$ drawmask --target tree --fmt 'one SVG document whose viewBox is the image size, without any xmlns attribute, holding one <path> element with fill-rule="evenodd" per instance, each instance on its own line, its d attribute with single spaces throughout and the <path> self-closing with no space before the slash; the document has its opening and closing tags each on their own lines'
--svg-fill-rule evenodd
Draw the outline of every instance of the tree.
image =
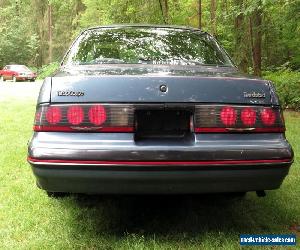
<svg viewBox="0 0 300 250">
<path fill-rule="evenodd" d="M 49 42 L 49 63 L 51 63 L 53 59 L 53 49 L 52 32 L 52 7 L 51 3 L 49 3 L 48 8 L 48 26 Z"/>
<path fill-rule="evenodd" d="M 160 7 L 163 19 L 165 24 L 169 23 L 169 9 L 168 0 L 159 0 Z"/>
<path fill-rule="evenodd" d="M 217 4 L 216 0 L 211 0 L 210 10 L 211 22 L 211 33 L 214 35 L 216 35 L 216 16 Z"/>
<path fill-rule="evenodd" d="M 199 18 L 198 27 L 200 29 L 202 29 L 202 1 L 200 0 L 198 0 L 198 20 Z"/>
<path fill-rule="evenodd" d="M 262 5 L 261 0 L 259 0 L 256 5 L 253 12 L 250 16 L 249 20 L 250 30 L 250 37 L 251 41 L 252 55 L 253 65 L 254 75 L 261 76 L 261 58 L 262 50 L 261 52 L 262 36 L 262 13 L 263 15 L 262 9 Z"/>
<path fill-rule="evenodd" d="M 23 64 L 33 64 L 35 61 L 37 55 L 38 39 L 37 35 L 34 33 L 28 24 L 26 15 L 22 15 L 23 11 L 29 11 L 28 2 L 24 1 L 23 2 L 10 0 L 2 2 L 0 14 L 0 20 L 1 24 L 0 29 L 1 36 L 0 37 L 0 67 L 6 64 L 14 63 Z M 14 13 L 18 13 L 17 15 Z"/>
<path fill-rule="evenodd" d="M 246 44 L 247 39 L 245 39 L 245 36 L 247 36 L 245 25 L 244 5 L 244 1 L 242 0 L 235 0 L 234 5 L 235 9 L 234 30 L 234 32 L 233 30 L 235 40 L 234 47 L 235 54 L 234 55 L 236 62 L 238 66 L 243 72 L 247 72 L 248 70 L 247 43 Z"/>
<path fill-rule="evenodd" d="M 245 72 L 253 72 L 259 76 L 263 70 L 275 69 L 283 64 L 295 70 L 300 70 L 300 0 L 224 0 L 220 1 L 214 0 L 85 0 L 0 0 L 0 64 L 21 61 L 38 66 L 54 61 L 59 61 L 79 31 L 86 27 L 118 23 L 132 23 L 173 24 L 190 26 L 208 30 L 215 36 L 233 57 L 235 62 L 240 69 Z"/>
<path fill-rule="evenodd" d="M 48 41 L 49 39 L 47 29 L 48 24 L 46 19 L 47 15 L 48 1 L 38 0 L 32 0 L 29 5 L 32 12 L 29 16 L 29 20 L 28 20 L 32 25 L 32 30 L 37 34 L 39 42 L 38 47 L 38 54 L 36 60 L 36 64 L 37 66 L 41 66 L 46 63 L 48 63 L 49 58 L 48 54 L 49 52 L 48 48 L 49 44 Z"/>
</svg>

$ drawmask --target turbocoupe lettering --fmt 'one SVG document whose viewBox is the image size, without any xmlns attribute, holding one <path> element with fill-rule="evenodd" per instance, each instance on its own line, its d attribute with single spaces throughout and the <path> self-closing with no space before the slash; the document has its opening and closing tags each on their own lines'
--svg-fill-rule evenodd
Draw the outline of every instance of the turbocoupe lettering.
<svg viewBox="0 0 300 250">
<path fill-rule="evenodd" d="M 78 96 L 76 97 L 84 96 L 84 92 L 78 91 L 70 91 L 66 90 L 68 91 L 58 91 L 57 94 L 59 96 Z"/>
<path fill-rule="evenodd" d="M 28 147 L 28 160 L 36 177 L 37 185 L 51 194 L 64 193 L 134 194 L 139 193 L 179 194 L 229 192 L 240 193 L 255 191 L 261 195 L 267 190 L 279 188 L 288 172 L 293 160 L 293 151 L 285 136 L 285 128 L 283 114 L 273 84 L 269 81 L 245 75 L 239 72 L 225 51 L 213 37 L 207 33 L 197 29 L 173 26 L 127 25 L 91 27 L 80 34 L 66 54 L 59 70 L 51 77 L 45 79 L 38 98 L 34 126 L 34 132 Z"/>
</svg>

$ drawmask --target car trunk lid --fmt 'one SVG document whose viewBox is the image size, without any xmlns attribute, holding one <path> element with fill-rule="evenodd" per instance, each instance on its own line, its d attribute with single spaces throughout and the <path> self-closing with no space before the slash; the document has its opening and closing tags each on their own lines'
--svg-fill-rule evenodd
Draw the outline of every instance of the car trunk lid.
<svg viewBox="0 0 300 250">
<path fill-rule="evenodd" d="M 111 103 L 118 103 L 122 102 L 127 103 L 221 103 L 244 104 L 253 104 L 266 105 L 271 104 L 271 99 L 269 83 L 265 80 L 248 78 L 241 76 L 223 76 L 222 74 L 206 75 L 197 74 L 195 75 L 171 75 L 156 73 L 143 75 L 93 75 L 83 74 L 78 76 L 66 75 L 52 78 L 51 103 L 90 103 L 94 102 Z"/>
</svg>

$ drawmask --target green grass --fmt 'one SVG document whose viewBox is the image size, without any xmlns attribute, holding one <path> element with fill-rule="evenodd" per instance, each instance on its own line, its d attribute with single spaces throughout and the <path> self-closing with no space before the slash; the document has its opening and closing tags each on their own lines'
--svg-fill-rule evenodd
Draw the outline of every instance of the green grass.
<svg viewBox="0 0 300 250">
<path fill-rule="evenodd" d="M 58 199 L 48 198 L 44 192 L 36 188 L 34 178 L 26 161 L 27 142 L 31 135 L 31 130 L 34 111 L 34 102 L 27 101 L 26 103 L 0 102 L 0 249 L 69 249 L 74 248 L 93 249 L 239 249 L 238 236 L 242 233 L 293 233 L 288 229 L 292 224 L 300 224 L 300 161 L 298 153 L 300 149 L 300 114 L 290 112 L 285 114 L 287 126 L 287 136 L 296 153 L 295 162 L 281 189 L 267 192 L 266 198 L 259 198 L 253 193 L 249 193 L 243 200 L 232 200 L 225 196 L 128 196 L 74 196 Z"/>
</svg>

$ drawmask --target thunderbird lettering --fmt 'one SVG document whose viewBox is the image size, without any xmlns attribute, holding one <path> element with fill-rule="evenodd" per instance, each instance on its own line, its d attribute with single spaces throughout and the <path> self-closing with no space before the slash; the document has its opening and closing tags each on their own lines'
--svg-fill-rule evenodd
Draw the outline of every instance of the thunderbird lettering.
<svg viewBox="0 0 300 250">
<path fill-rule="evenodd" d="M 266 98 L 266 94 L 264 93 L 255 92 L 247 93 L 249 92 L 244 92 L 244 97 L 247 98 Z"/>
</svg>

